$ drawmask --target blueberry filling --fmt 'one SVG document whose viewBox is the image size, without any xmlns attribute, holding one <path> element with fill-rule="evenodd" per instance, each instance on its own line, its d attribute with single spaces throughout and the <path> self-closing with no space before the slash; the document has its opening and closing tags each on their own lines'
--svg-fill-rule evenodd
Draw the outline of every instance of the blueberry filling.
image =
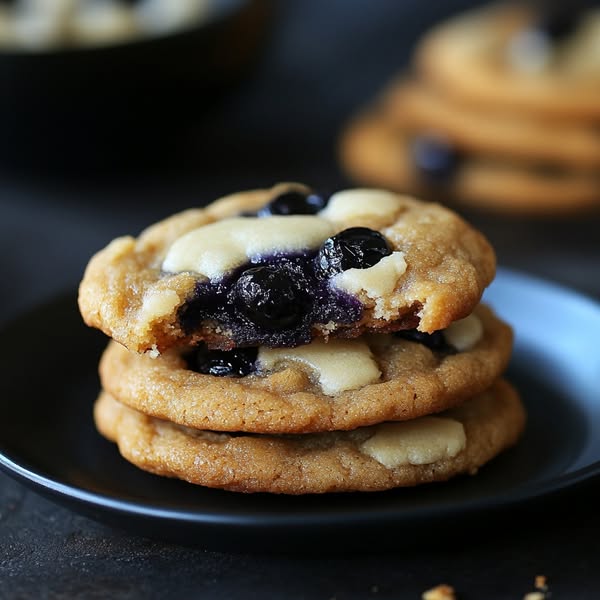
<svg viewBox="0 0 600 600">
<path fill-rule="evenodd" d="M 456 349 L 447 342 L 442 330 L 436 331 L 432 333 L 421 332 L 416 329 L 409 329 L 395 332 L 394 335 L 403 339 L 424 345 L 430 349 L 430 350 L 447 354 L 452 354 L 456 353 Z"/>
<path fill-rule="evenodd" d="M 239 348 L 227 351 L 215 350 L 210 350 L 203 344 L 198 346 L 190 353 L 185 357 L 189 369 L 204 374 L 222 377 L 242 377 L 250 374 L 256 370 L 255 363 L 257 355 L 257 348 Z"/>
<path fill-rule="evenodd" d="M 328 198 L 312 192 L 307 193 L 295 190 L 291 190 L 283 193 L 271 200 L 267 205 L 263 207 L 257 212 L 257 216 L 261 217 L 265 217 L 273 215 L 307 215 L 316 214 L 326 206 Z"/>
<path fill-rule="evenodd" d="M 297 263 L 289 262 L 283 262 L 277 265 L 265 265 L 251 268 L 244 271 L 231 288 L 228 297 L 240 315 L 247 318 L 250 324 L 254 324 L 269 329 L 278 329 L 296 326 L 302 319 L 306 311 L 310 307 L 311 301 L 306 290 L 307 286 L 302 268 Z"/>
<path fill-rule="evenodd" d="M 315 252 L 309 252 L 298 255 L 261 257 L 241 267 L 218 281 L 200 281 L 196 285 L 193 297 L 178 312 L 179 323 L 186 334 L 190 335 L 205 321 L 214 321 L 221 327 L 228 330 L 236 346 L 249 346 L 266 345 L 272 347 L 292 347 L 310 342 L 312 337 L 312 324 L 333 322 L 350 325 L 362 317 L 363 306 L 356 298 L 330 286 L 328 280 L 317 277 L 314 270 Z"/>
<path fill-rule="evenodd" d="M 410 145 L 410 151 L 415 166 L 419 173 L 430 183 L 441 183 L 447 181 L 455 172 L 460 163 L 462 158 L 458 150 L 445 140 L 439 137 L 431 135 L 420 135 L 413 139 Z"/>
<path fill-rule="evenodd" d="M 245 265 L 218 281 L 198 282 L 193 297 L 180 309 L 178 317 L 183 330 L 190 335 L 204 320 L 215 321 L 229 330 L 236 345 L 243 346 L 267 345 L 273 347 L 293 347 L 311 341 L 311 328 L 316 323 L 350 324 L 360 320 L 363 310 L 362 304 L 356 298 L 329 285 L 329 277 L 348 269 L 371 267 L 393 251 L 379 232 L 366 228 L 350 228 L 326 240 L 318 251 L 287 256 L 260 257 Z"/>
<path fill-rule="evenodd" d="M 330 286 L 329 278 L 350 268 L 365 269 L 375 265 L 384 257 L 391 254 L 392 250 L 385 238 L 378 231 L 355 226 L 325 240 L 318 250 L 285 256 L 281 255 L 258 257 L 217 281 L 198 281 L 193 295 L 179 311 L 178 318 L 181 327 L 188 336 L 198 329 L 203 321 L 214 321 L 218 327 L 227 329 L 237 347 L 263 345 L 274 347 L 292 347 L 311 342 L 313 325 L 326 323 L 351 324 L 361 319 L 363 308 L 361 302 L 353 296 Z M 293 190 L 279 195 L 257 213 L 260 218 L 270 215 L 315 214 L 327 205 L 327 197 Z"/>
<path fill-rule="evenodd" d="M 351 268 L 363 269 L 371 267 L 378 263 L 382 258 L 391 254 L 392 250 L 384 237 L 377 231 L 362 227 L 355 227 L 344 230 L 338 234 L 327 239 L 320 248 L 315 259 L 315 272 L 319 278 L 328 278 Z"/>
</svg>

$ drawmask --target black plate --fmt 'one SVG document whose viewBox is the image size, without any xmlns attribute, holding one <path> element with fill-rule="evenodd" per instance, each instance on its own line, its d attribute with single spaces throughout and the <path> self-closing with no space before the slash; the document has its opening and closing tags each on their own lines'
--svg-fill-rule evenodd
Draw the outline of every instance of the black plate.
<svg viewBox="0 0 600 600">
<path fill-rule="evenodd" d="M 441 523 L 459 523 L 496 509 L 516 506 L 590 478 L 600 472 L 600 355 L 597 350 L 600 337 L 600 305 L 569 290 L 513 272 L 501 271 L 485 297 L 517 329 L 516 346 L 508 377 L 520 388 L 529 412 L 528 429 L 520 444 L 482 469 L 476 477 L 461 477 L 447 483 L 381 493 L 294 497 L 236 494 L 197 487 L 144 473 L 121 459 L 115 446 L 101 438 L 92 426 L 91 407 L 98 391 L 96 364 L 106 338 L 82 326 L 73 295 L 64 297 L 14 322 L 1 333 L 3 376 L 0 380 L 0 467 L 39 492 L 99 520 L 147 535 L 214 548 L 237 549 L 295 549 L 309 546 L 319 537 L 319 546 L 369 546 L 374 536 L 395 530 L 404 534 L 418 530 L 420 537 Z M 400 545 L 408 536 L 385 536 Z"/>
</svg>

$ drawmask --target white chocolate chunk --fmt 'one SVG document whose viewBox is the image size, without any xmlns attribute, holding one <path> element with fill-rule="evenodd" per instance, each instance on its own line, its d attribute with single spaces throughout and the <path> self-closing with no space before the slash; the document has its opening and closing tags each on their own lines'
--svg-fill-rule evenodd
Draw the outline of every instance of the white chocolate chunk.
<svg viewBox="0 0 600 600">
<path fill-rule="evenodd" d="M 444 337 L 447 343 L 460 352 L 468 350 L 475 346 L 483 336 L 483 326 L 479 318 L 475 315 L 471 314 L 465 318 L 451 323 L 444 331 Z"/>
<path fill-rule="evenodd" d="M 517 70 L 523 73 L 530 74 L 540 73 L 547 69 L 551 63 L 553 57 L 554 49 L 546 35 L 539 30 L 529 29 L 515 35 L 513 39 L 509 41 L 507 48 L 507 53 L 510 64 Z"/>
<path fill-rule="evenodd" d="M 313 249 L 317 248 L 323 241 L 334 233 L 333 224 L 317 216 L 272 216 L 268 218 L 233 218 L 220 221 L 192 230 L 175 241 L 170 248 L 162 265 L 164 271 L 175 273 L 189 271 L 203 275 L 211 279 L 219 279 L 228 272 L 254 258 Z"/>
<path fill-rule="evenodd" d="M 356 389 L 379 380 L 381 373 L 367 344 L 358 340 L 331 340 L 327 343 L 320 340 L 315 340 L 309 344 L 294 348 L 279 348 L 273 349 L 260 346 L 258 354 L 258 365 L 263 370 L 273 370 L 288 363 L 298 362 L 307 366 L 315 373 L 324 394 L 333 395 L 348 390 Z"/>
<path fill-rule="evenodd" d="M 376 433 L 361 445 L 361 451 L 370 456 L 389 469 L 404 465 L 416 465 L 431 464 L 441 460 L 454 457 L 466 447 L 466 437 L 462 423 L 448 418 L 426 416 L 405 422 L 385 423 L 376 427 Z"/>
<path fill-rule="evenodd" d="M 559 43 L 555 43 L 544 33 L 534 28 L 526 29 L 514 36 L 509 42 L 507 48 L 508 60 L 515 69 L 527 75 L 543 74 L 553 72 L 564 75 L 597 80 L 600 74 L 600 11 L 594 10 L 581 15 L 577 26 L 572 33 Z"/>
<path fill-rule="evenodd" d="M 351 268 L 338 274 L 332 279 L 332 286 L 352 294 L 363 292 L 370 298 L 375 299 L 388 295 L 392 293 L 400 277 L 405 273 L 407 267 L 403 252 L 395 252 L 383 258 L 374 266 L 364 269 Z"/>
<path fill-rule="evenodd" d="M 382 190 L 365 188 L 340 191 L 332 195 L 328 202 L 327 207 L 318 213 L 322 217 L 336 221 L 342 221 L 359 217 L 371 217 L 375 216 L 384 217 L 392 215 L 400 208 L 401 202 L 397 194 Z"/>
</svg>

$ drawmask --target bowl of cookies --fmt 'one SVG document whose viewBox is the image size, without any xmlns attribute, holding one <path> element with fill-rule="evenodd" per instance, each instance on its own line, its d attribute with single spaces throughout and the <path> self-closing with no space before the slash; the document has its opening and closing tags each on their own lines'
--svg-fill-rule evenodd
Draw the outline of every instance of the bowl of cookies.
<svg viewBox="0 0 600 600">
<path fill-rule="evenodd" d="M 51 161 L 63 153 L 70 160 L 89 160 L 100 147 L 108 158 L 114 153 L 126 154 L 143 148 L 161 131 L 167 131 L 192 114 L 199 114 L 206 105 L 240 79 L 257 57 L 269 22 L 269 0 L 15 0 L 9 3 L 0 3 L 0 72 L 5 90 L 0 101 L 3 129 L 3 140 L 0 151 L 4 160 L 37 158 Z"/>
</svg>

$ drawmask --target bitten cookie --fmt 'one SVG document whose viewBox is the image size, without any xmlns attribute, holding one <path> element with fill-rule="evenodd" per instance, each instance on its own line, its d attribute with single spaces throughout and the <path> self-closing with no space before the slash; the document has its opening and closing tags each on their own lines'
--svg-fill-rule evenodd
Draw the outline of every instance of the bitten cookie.
<svg viewBox="0 0 600 600">
<path fill-rule="evenodd" d="M 401 423 L 385 423 L 352 431 L 288 436 L 260 435 L 235 435 L 190 429 L 144 415 L 124 406 L 103 392 L 95 405 L 95 421 L 102 435 L 118 444 L 119 450 L 126 459 L 142 469 L 160 475 L 179 478 L 195 484 L 235 491 L 298 494 L 381 490 L 445 480 L 463 473 L 473 473 L 503 450 L 516 443 L 524 427 L 525 414 L 515 389 L 500 379 L 492 388 L 456 409 L 438 415 Z"/>
<path fill-rule="evenodd" d="M 447 409 L 488 388 L 506 368 L 512 349 L 512 330 L 484 306 L 479 306 L 471 316 L 453 323 L 445 330 L 428 336 L 414 330 L 392 334 L 374 334 L 351 340 L 315 341 L 308 345 L 290 349 L 240 349 L 227 352 L 201 350 L 171 350 L 156 358 L 131 352 L 111 341 L 101 360 L 100 372 L 103 388 L 123 403 L 146 414 L 198 429 L 268 433 L 300 433 L 350 429 L 387 420 L 406 420 Z"/>
<path fill-rule="evenodd" d="M 247 346 L 292 347 L 308 343 L 312 338 L 356 337 L 364 333 L 416 328 L 423 332 L 434 332 L 471 313 L 495 273 L 495 254 L 486 239 L 454 213 L 438 205 L 379 190 L 347 190 L 325 198 L 298 184 L 280 184 L 271 189 L 241 193 L 221 199 L 204 209 L 194 209 L 178 214 L 144 231 L 139 238 L 125 237 L 117 239 L 91 259 L 80 286 L 79 307 L 86 323 L 100 329 L 131 350 L 156 355 L 170 347 L 205 342 L 209 347 L 224 349 Z"/>
</svg>

